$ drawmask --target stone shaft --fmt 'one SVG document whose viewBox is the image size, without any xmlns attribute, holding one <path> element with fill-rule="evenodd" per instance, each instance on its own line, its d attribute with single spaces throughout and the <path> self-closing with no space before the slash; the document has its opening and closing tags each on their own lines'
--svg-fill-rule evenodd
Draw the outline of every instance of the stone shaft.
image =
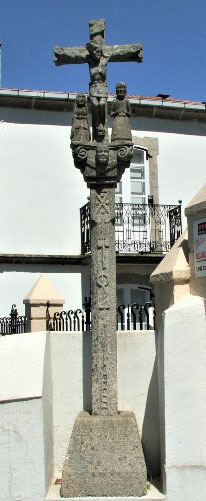
<svg viewBox="0 0 206 501">
<path fill-rule="evenodd" d="M 102 185 L 97 185 L 91 188 L 91 199 L 90 203 L 91 217 L 91 297 L 92 319 L 92 414 L 105 415 L 112 415 L 117 414 L 117 348 L 116 325 L 116 263 L 115 240 L 115 188 L 110 186 Z"/>
</svg>

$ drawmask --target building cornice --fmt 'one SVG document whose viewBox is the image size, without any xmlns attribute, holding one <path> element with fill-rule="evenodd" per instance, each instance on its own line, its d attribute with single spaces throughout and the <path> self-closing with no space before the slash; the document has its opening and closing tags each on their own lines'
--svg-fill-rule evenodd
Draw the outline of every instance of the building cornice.
<svg viewBox="0 0 206 501">
<path fill-rule="evenodd" d="M 195 120 L 202 122 L 206 122 L 206 103 L 195 101 L 181 100 L 168 97 L 165 99 L 157 96 L 153 97 L 135 96 L 128 96 L 130 100 L 132 109 L 132 116 L 142 116 L 146 117 L 188 121 Z M 75 93 L 40 91 L 19 89 L 0 89 L 0 106 L 5 106 L 15 108 L 24 108 L 40 110 L 45 110 L 67 112 L 73 110 L 74 103 L 77 93 Z M 114 98 L 114 95 L 109 95 L 108 104 L 109 108 Z"/>
<path fill-rule="evenodd" d="M 0 264 L 21 264 L 28 265 L 32 264 L 37 265 L 41 264 L 42 265 L 86 265 L 90 263 L 90 253 L 83 255 L 51 255 L 29 254 L 0 254 Z M 156 265 L 160 263 L 164 256 L 164 254 L 160 254 L 120 253 L 116 253 L 116 258 L 117 264 L 154 264 Z"/>
</svg>

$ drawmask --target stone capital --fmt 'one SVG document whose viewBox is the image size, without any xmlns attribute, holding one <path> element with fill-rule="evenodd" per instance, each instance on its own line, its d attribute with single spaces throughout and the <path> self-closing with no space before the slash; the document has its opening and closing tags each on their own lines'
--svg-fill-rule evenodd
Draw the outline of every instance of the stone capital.
<svg viewBox="0 0 206 501">
<path fill-rule="evenodd" d="M 85 182 L 87 182 L 88 187 L 102 184 L 115 187 L 120 180 L 126 168 L 128 168 L 133 154 L 133 143 L 129 141 L 128 142 L 111 144 L 103 143 L 88 143 L 72 142 L 71 146 L 73 153 L 74 163 L 76 168 L 80 169 L 83 175 Z"/>
</svg>

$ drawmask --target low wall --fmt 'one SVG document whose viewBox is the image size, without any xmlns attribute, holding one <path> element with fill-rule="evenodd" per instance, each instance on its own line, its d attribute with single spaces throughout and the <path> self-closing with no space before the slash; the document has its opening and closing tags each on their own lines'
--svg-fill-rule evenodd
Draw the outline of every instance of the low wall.
<svg viewBox="0 0 206 501">
<path fill-rule="evenodd" d="M 62 468 L 75 418 L 80 410 L 91 410 L 91 336 L 89 332 L 82 333 L 78 332 L 46 332 L 7 336 L 1 338 L 0 367 L 1 388 L 0 401 L 1 428 L 3 428 L 1 452 L 2 460 L 1 464 L 5 465 L 5 473 L 1 480 L 0 501 L 13 500 L 14 493 L 19 495 L 22 501 L 43 501 L 50 484 L 61 476 Z M 118 332 L 118 392 L 119 410 L 134 410 L 141 435 L 148 469 L 153 477 L 159 474 L 159 433 L 155 336 L 154 331 L 134 331 L 130 332 Z"/>
</svg>

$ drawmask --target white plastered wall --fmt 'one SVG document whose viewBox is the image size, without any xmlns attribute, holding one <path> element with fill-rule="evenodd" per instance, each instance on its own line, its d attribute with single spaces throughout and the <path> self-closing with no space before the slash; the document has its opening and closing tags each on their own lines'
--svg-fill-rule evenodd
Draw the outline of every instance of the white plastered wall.
<svg viewBox="0 0 206 501">
<path fill-rule="evenodd" d="M 0 223 L 0 253 L 41 254 L 80 254 L 80 215 L 79 210 L 87 201 L 88 191 L 81 174 L 73 165 L 71 150 L 69 146 L 70 140 L 70 127 L 63 125 L 54 125 L 30 123 L 12 123 L 0 122 L 0 146 L 1 212 L 4 216 Z"/>
<path fill-rule="evenodd" d="M 71 113 L 45 110 L 5 108 L 1 107 L 0 112 L 0 170 L 1 188 L 0 211 L 3 216 L 0 220 L 0 254 L 68 254 L 76 255 L 80 254 L 80 217 L 79 210 L 87 201 L 89 193 L 81 173 L 74 167 L 70 145 L 70 137 Z M 158 138 L 159 144 L 158 162 L 160 203 L 174 204 L 183 199 L 183 208 L 205 181 L 206 127 L 203 123 L 157 119 L 139 117 L 132 119 L 133 136 Z M 1 307 L 0 316 L 9 314 L 12 302 L 16 303 L 20 314 L 24 312 L 22 302 L 28 291 L 41 273 L 50 273 L 49 277 L 66 300 L 67 305 L 72 308 L 81 306 L 82 295 L 81 290 L 82 284 L 76 271 L 68 275 L 63 266 L 56 270 L 44 264 L 31 274 L 29 268 L 6 265 L 1 265 L 0 270 L 0 301 Z M 70 303 L 71 291 L 73 301 Z"/>
<path fill-rule="evenodd" d="M 0 482 L 4 497 L 0 497 L 0 501 L 13 501 L 14 492 L 23 501 L 43 501 L 45 492 L 52 481 L 61 476 L 62 468 L 75 418 L 82 409 L 91 410 L 91 374 L 90 333 L 53 333 L 36 333 L 8 336 L 0 339 L 1 351 L 0 378 L 1 382 L 0 407 L 0 426 L 4 432 L 1 450 L 2 463 L 6 465 Z M 155 340 L 153 331 L 143 332 L 118 333 L 118 374 L 119 408 L 134 410 L 145 449 L 145 454 L 150 462 L 149 469 L 152 475 L 158 474 L 159 464 L 159 431 L 157 419 L 158 403 L 151 391 L 151 384 L 157 396 L 157 378 L 153 368 L 155 364 Z M 22 450 L 18 452 L 22 444 Z"/>
<path fill-rule="evenodd" d="M 16 499 L 24 501 L 43 501 L 45 497 L 45 486 L 46 482 L 44 462 L 45 458 L 43 424 L 43 411 L 42 402 L 44 355 L 45 351 L 46 333 L 35 333 L 35 335 L 16 335 L 0 338 L 0 371 L 1 375 L 0 396 L 0 426 L 1 430 L 0 437 L 0 462 L 1 466 L 0 501 L 12 501 Z M 53 459 L 49 458 L 51 465 Z"/>
<path fill-rule="evenodd" d="M 4 216 L 0 222 L 0 253 L 55 254 L 80 254 L 80 224 L 79 209 L 86 203 L 89 192 L 81 174 L 74 166 L 70 147 L 71 113 L 42 110 L 4 108 L 0 108 L 0 167 L 1 189 L 0 210 Z M 194 192 L 198 190 L 205 181 L 204 177 L 206 149 L 206 124 L 192 121 L 159 120 L 154 118 L 132 117 L 132 135 L 139 137 L 154 137 L 159 139 L 159 151 L 158 162 L 160 203 L 177 203 L 179 199 L 183 199 L 183 208 L 191 199 Z"/>
<path fill-rule="evenodd" d="M 162 472 L 165 479 L 165 486 L 167 494 L 167 501 L 183 501 L 191 499 L 197 501 L 205 499 L 206 485 L 206 325 L 205 300 L 196 296 L 187 296 L 164 312 L 162 326 L 158 336 L 159 382 L 160 393 L 161 427 L 161 442 Z"/>
</svg>

